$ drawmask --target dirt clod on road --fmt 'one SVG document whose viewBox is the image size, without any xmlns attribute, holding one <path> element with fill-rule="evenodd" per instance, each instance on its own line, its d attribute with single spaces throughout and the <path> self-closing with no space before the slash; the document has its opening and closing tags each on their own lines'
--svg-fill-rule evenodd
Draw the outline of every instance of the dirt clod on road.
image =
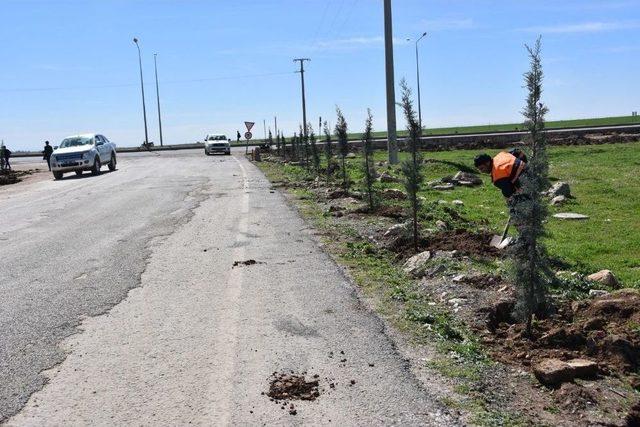
<svg viewBox="0 0 640 427">
<path fill-rule="evenodd" d="M 304 375 L 281 373 L 275 373 L 270 382 L 270 387 L 267 396 L 277 401 L 284 400 L 302 400 L 313 401 L 320 396 L 318 379 L 307 381 Z"/>
<path fill-rule="evenodd" d="M 253 259 L 249 259 L 251 260 L 241 261 L 235 261 L 233 264 L 233 268 L 240 266 L 249 266 L 257 264 L 259 264 L 260 263 Z"/>
</svg>

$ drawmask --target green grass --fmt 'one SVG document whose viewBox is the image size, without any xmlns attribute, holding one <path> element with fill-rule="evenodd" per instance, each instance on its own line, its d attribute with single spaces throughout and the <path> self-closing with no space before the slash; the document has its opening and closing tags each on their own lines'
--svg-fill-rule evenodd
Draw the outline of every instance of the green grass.
<svg viewBox="0 0 640 427">
<path fill-rule="evenodd" d="M 461 126 L 434 128 L 426 128 L 424 134 L 428 136 L 435 135 L 464 134 L 469 134 L 491 132 L 520 131 L 524 130 L 523 123 L 511 123 L 509 124 L 496 124 L 465 126 Z M 640 116 L 622 116 L 618 117 L 611 117 L 569 120 L 550 121 L 545 124 L 548 129 L 569 128 L 596 126 L 629 125 L 636 124 L 640 124 Z M 386 131 L 374 132 L 374 137 L 381 138 L 387 135 Z M 359 138 L 359 134 L 352 134 L 352 138 Z M 399 134 L 403 136 L 406 132 L 400 130 Z"/>
<path fill-rule="evenodd" d="M 639 143 L 570 147 L 551 147 L 549 151 L 551 180 L 561 180 L 569 183 L 575 198 L 563 207 L 550 207 L 550 213 L 571 211 L 588 215 L 591 219 L 584 221 L 566 221 L 550 218 L 547 224 L 548 237 L 546 243 L 551 255 L 567 262 L 574 269 L 583 273 L 590 273 L 606 268 L 612 270 L 626 285 L 640 287 L 640 149 Z M 464 201 L 463 215 L 479 223 L 484 223 L 497 231 L 507 222 L 508 214 L 504 201 L 498 190 L 490 184 L 490 180 L 485 176 L 485 185 L 478 188 L 458 188 L 449 192 L 424 191 L 424 196 L 428 199 L 436 197 L 448 201 L 456 199 Z M 451 161 L 471 165 L 477 150 L 461 150 L 444 152 L 428 153 L 426 157 L 438 160 Z M 424 165 L 427 180 L 438 178 L 456 171 L 455 167 L 440 163 Z M 498 150 L 488 150 L 489 154 L 495 154 Z"/>
<path fill-rule="evenodd" d="M 508 124 L 495 124 L 464 126 L 460 126 L 433 128 L 426 128 L 423 132 L 425 136 L 430 136 L 460 134 L 469 134 L 514 131 L 523 131 L 523 123 L 510 123 Z M 595 126 L 631 125 L 640 124 L 640 116 L 619 116 L 617 117 L 609 117 L 566 120 L 550 121 L 546 122 L 547 129 L 571 128 Z M 373 138 L 383 138 L 387 136 L 387 131 L 379 131 L 373 133 Z M 349 134 L 349 140 L 360 140 L 362 135 L 356 132 Z M 231 146 L 245 146 L 244 140 L 237 144 L 234 140 Z M 262 143 L 262 139 L 251 140 L 251 144 L 257 144 Z M 406 135 L 406 131 L 401 130 L 397 133 L 400 137 Z M 289 144 L 291 135 L 285 135 Z M 356 127 L 352 122 L 352 127 Z"/>
<path fill-rule="evenodd" d="M 550 255 L 568 264 L 565 268 L 585 274 L 609 268 L 625 285 L 640 288 L 640 172 L 640 144 L 634 143 L 563 147 L 549 147 L 551 181 L 563 180 L 569 183 L 575 198 L 562 207 L 550 207 L 550 213 L 565 212 L 575 212 L 588 215 L 591 219 L 584 221 L 566 221 L 550 218 L 547 224 L 548 237 L 546 242 Z M 421 194 L 426 200 L 421 216 L 424 226 L 431 226 L 436 219 L 444 219 L 457 226 L 475 227 L 480 226 L 487 227 L 497 232 L 503 228 L 508 218 L 508 210 L 498 189 L 491 185 L 489 176 L 483 176 L 486 185 L 475 188 L 458 187 L 452 191 L 440 192 L 428 189 L 423 190 Z M 431 161 L 424 166 L 425 181 L 435 180 L 457 172 L 460 165 L 470 167 L 478 150 L 458 150 L 425 153 L 425 158 Z M 356 187 L 361 186 L 360 158 L 348 160 L 349 174 Z M 285 171 L 294 179 L 302 179 L 304 174 L 299 167 L 286 166 Z M 462 200 L 465 206 L 439 205 L 438 200 L 452 201 L 456 199 Z M 375 162 L 386 160 L 386 153 L 378 150 L 375 154 Z M 402 184 L 382 184 L 383 188 L 402 188 Z M 399 176 L 399 167 L 393 167 L 390 171 Z M 495 154 L 498 150 L 486 150 L 490 154 Z M 401 152 L 401 159 L 408 155 Z"/>
</svg>

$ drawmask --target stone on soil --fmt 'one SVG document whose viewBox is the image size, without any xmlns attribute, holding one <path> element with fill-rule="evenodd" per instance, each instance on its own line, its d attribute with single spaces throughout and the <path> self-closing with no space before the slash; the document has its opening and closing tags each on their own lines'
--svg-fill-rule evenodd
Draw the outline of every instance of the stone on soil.
<svg viewBox="0 0 640 427">
<path fill-rule="evenodd" d="M 453 190 L 454 189 L 454 185 L 452 184 L 446 183 L 448 184 L 441 184 L 432 186 L 432 187 L 434 190 L 443 191 Z"/>
<path fill-rule="evenodd" d="M 554 218 L 570 220 L 584 220 L 589 219 L 589 216 L 581 214 L 573 213 L 558 213 L 553 215 Z"/>
<path fill-rule="evenodd" d="M 569 184 L 565 182 L 557 182 L 547 191 L 547 195 L 552 198 L 556 198 L 554 197 L 559 196 L 571 197 L 571 193 Z"/>
<path fill-rule="evenodd" d="M 393 183 L 400 182 L 399 178 L 393 176 L 385 172 L 383 172 L 378 178 L 379 181 L 383 183 Z"/>
<path fill-rule="evenodd" d="M 619 286 L 619 282 L 613 273 L 609 270 L 602 270 L 598 272 L 587 276 L 588 280 L 604 284 L 611 287 L 615 287 Z"/>
<path fill-rule="evenodd" d="M 425 251 L 408 259 L 403 266 L 403 271 L 408 274 L 414 277 L 421 277 L 424 273 L 426 269 L 428 263 L 431 258 L 431 251 Z"/>
<path fill-rule="evenodd" d="M 565 196 L 560 195 L 553 198 L 550 203 L 552 205 L 559 205 L 563 204 L 567 200 Z"/>
<path fill-rule="evenodd" d="M 534 374 L 541 383 L 548 386 L 555 386 L 565 382 L 569 382 L 576 378 L 584 378 L 586 379 L 594 377 L 598 371 L 598 367 L 595 362 L 585 359 L 574 359 L 567 362 L 553 358 L 544 359 L 533 367 Z"/>
</svg>

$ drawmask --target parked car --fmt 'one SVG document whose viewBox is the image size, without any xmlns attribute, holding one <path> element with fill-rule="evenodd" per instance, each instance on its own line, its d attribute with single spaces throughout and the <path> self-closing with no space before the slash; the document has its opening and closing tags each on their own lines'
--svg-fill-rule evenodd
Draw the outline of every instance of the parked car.
<svg viewBox="0 0 640 427">
<path fill-rule="evenodd" d="M 211 155 L 217 153 L 228 155 L 230 155 L 230 139 L 227 138 L 227 136 L 220 134 L 207 134 L 204 142 L 205 144 L 204 151 L 206 155 Z"/>
<path fill-rule="evenodd" d="M 116 146 L 104 136 L 99 134 L 84 134 L 65 137 L 58 147 L 52 154 L 51 159 L 51 169 L 55 179 L 61 179 L 66 172 L 75 172 L 76 175 L 81 175 L 85 171 L 90 171 L 94 175 L 98 175 L 103 164 L 107 164 L 110 171 L 116 170 Z"/>
</svg>

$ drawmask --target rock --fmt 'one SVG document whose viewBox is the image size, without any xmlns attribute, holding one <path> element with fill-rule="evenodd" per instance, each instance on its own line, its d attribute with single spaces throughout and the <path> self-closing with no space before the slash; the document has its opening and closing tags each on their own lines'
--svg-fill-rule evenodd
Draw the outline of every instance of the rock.
<svg viewBox="0 0 640 427">
<path fill-rule="evenodd" d="M 466 275 L 462 274 L 458 275 L 457 275 L 452 278 L 452 281 L 458 283 L 458 282 L 462 282 L 466 277 Z"/>
<path fill-rule="evenodd" d="M 447 183 L 448 184 L 444 184 L 436 185 L 432 186 L 432 189 L 440 191 L 445 191 L 452 190 L 455 188 L 453 184 Z"/>
<path fill-rule="evenodd" d="M 397 189 L 386 189 L 382 191 L 382 196 L 387 199 L 403 200 L 407 199 L 407 195 L 402 191 Z"/>
<path fill-rule="evenodd" d="M 357 157 L 355 153 L 348 153 L 345 157 L 349 159 L 352 159 Z"/>
<path fill-rule="evenodd" d="M 573 359 L 566 362 L 572 369 L 574 378 L 578 378 L 587 379 L 593 378 L 597 375 L 598 371 L 598 367 L 597 363 L 587 359 Z"/>
<path fill-rule="evenodd" d="M 456 257 L 459 251 L 455 250 L 449 251 L 445 251 L 437 250 L 433 256 L 433 258 L 446 259 L 452 259 Z"/>
<path fill-rule="evenodd" d="M 457 181 L 457 184 L 461 186 L 470 187 L 472 187 L 477 185 L 470 181 Z"/>
<path fill-rule="evenodd" d="M 593 298 L 601 297 L 604 296 L 609 295 L 609 292 L 605 290 L 592 289 L 590 290 L 589 291 L 589 296 Z"/>
<path fill-rule="evenodd" d="M 574 370 L 569 364 L 558 359 L 548 358 L 541 361 L 533 366 L 533 372 L 537 379 L 543 384 L 549 386 L 553 386 L 561 384 L 561 383 L 571 381 L 574 377 Z"/>
<path fill-rule="evenodd" d="M 464 304 L 467 300 L 464 298 L 454 298 L 449 300 L 448 299 L 448 303 L 453 305 L 455 306 L 459 306 Z"/>
<path fill-rule="evenodd" d="M 587 359 L 573 359 L 567 362 L 562 361 L 558 359 L 548 358 L 536 364 L 533 368 L 535 377 L 542 383 L 548 386 L 554 386 L 562 383 L 571 381 L 576 378 L 590 379 L 595 377 L 598 372 L 598 367 L 597 363 Z"/>
<path fill-rule="evenodd" d="M 387 229 L 388 230 L 384 233 L 383 237 L 387 238 L 391 238 L 398 237 L 404 235 L 408 233 L 408 228 L 406 224 L 396 224 Z"/>
<path fill-rule="evenodd" d="M 559 196 L 571 197 L 571 194 L 569 184 L 560 181 L 556 183 L 547 191 L 547 195 L 552 198 L 556 198 L 554 197 Z"/>
<path fill-rule="evenodd" d="M 460 200 L 454 200 L 451 202 L 453 205 L 462 206 L 464 205 L 464 202 Z"/>
<path fill-rule="evenodd" d="M 378 177 L 378 181 L 379 181 L 383 183 L 395 183 L 400 182 L 399 178 L 393 176 L 385 172 L 384 172 Z"/>
<path fill-rule="evenodd" d="M 558 213 L 553 215 L 554 218 L 570 220 L 584 220 L 589 219 L 589 216 L 581 214 L 573 213 Z"/>
<path fill-rule="evenodd" d="M 408 259 L 402 267 L 404 272 L 412 276 L 417 277 L 421 277 L 426 269 L 426 265 L 431 258 L 431 251 L 425 251 Z"/>
<path fill-rule="evenodd" d="M 438 229 L 441 230 L 445 230 L 448 228 L 446 223 L 445 222 L 441 220 L 437 220 L 435 224 Z"/>
<path fill-rule="evenodd" d="M 617 279 L 613 273 L 609 270 L 602 270 L 586 277 L 588 280 L 604 284 L 611 287 L 618 287 L 619 283 Z"/>
<path fill-rule="evenodd" d="M 551 200 L 550 204 L 555 206 L 556 205 L 560 205 L 566 202 L 566 196 L 560 195 L 555 197 Z"/>
<path fill-rule="evenodd" d="M 470 186 L 482 185 L 483 183 L 482 179 L 478 176 L 472 173 L 460 171 L 454 175 L 452 181 L 457 182 L 461 185 L 465 185 L 466 184 L 460 184 L 463 182 L 467 183 L 466 185 L 472 185 Z"/>
<path fill-rule="evenodd" d="M 331 213 L 335 212 L 344 211 L 345 209 L 345 208 L 341 206 L 337 206 L 333 205 L 329 207 L 328 212 Z"/>
</svg>

